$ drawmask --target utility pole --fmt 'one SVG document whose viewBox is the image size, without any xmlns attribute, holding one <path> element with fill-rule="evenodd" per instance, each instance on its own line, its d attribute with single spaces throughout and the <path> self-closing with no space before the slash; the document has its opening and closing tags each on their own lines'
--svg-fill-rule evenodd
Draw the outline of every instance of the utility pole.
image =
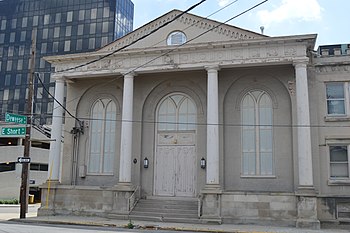
<svg viewBox="0 0 350 233">
<path fill-rule="evenodd" d="M 26 133 L 24 141 L 24 153 L 23 157 L 30 158 L 30 144 L 31 146 L 30 139 L 31 132 L 32 116 L 32 109 L 33 85 L 35 65 L 36 42 L 36 34 L 37 30 L 33 28 L 32 35 L 32 40 L 31 53 L 30 64 L 29 83 L 28 90 L 27 107 L 26 111 L 27 117 L 27 122 Z M 26 218 L 26 214 L 28 205 L 28 191 L 29 167 L 29 163 L 22 163 L 21 185 L 20 192 L 20 218 Z"/>
</svg>

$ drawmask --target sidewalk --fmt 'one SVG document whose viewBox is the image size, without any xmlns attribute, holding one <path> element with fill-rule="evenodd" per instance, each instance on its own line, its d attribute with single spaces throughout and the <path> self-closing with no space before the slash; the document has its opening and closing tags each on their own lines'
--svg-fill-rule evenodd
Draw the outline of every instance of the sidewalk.
<svg viewBox="0 0 350 233">
<path fill-rule="evenodd" d="M 0 207 L 0 221 L 3 220 L 8 220 L 10 219 L 19 218 L 20 209 L 20 205 L 13 204 L 9 205 L 5 204 L 1 204 Z M 28 212 L 26 216 L 29 217 L 36 217 L 37 215 L 37 210 L 40 206 L 40 204 L 29 204 L 28 207 Z"/>
<path fill-rule="evenodd" d="M 137 228 L 145 229 L 162 230 L 192 231 L 197 232 L 241 233 L 346 233 L 350 232 L 350 225 L 349 230 L 333 229 L 310 230 L 304 229 L 299 229 L 291 227 L 255 226 L 257 225 L 242 225 L 226 224 L 218 225 L 196 224 L 175 223 L 159 222 L 136 221 L 132 221 L 132 224 Z M 42 216 L 40 217 L 29 217 L 25 219 L 12 219 L 9 221 L 14 221 L 30 223 L 60 224 L 77 225 L 100 226 L 104 226 L 120 228 L 125 228 L 129 221 L 127 220 L 105 219 L 107 218 L 93 217 L 69 216 Z"/>
</svg>

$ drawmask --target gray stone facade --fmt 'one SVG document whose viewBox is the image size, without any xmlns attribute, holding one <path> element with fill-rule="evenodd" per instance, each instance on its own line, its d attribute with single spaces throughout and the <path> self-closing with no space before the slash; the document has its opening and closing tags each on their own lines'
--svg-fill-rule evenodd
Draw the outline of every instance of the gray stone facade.
<svg viewBox="0 0 350 233">
<path fill-rule="evenodd" d="M 334 68 L 324 67 L 322 58 L 315 58 L 311 52 L 315 44 L 316 35 L 302 35 L 282 37 L 268 37 L 227 25 L 221 26 L 206 34 L 197 41 L 192 41 L 180 47 L 169 46 L 162 44 L 154 45 L 155 41 L 163 40 L 174 30 L 184 30 L 189 21 L 199 23 L 187 34 L 188 40 L 218 23 L 187 14 L 172 23 L 172 28 L 165 28 L 153 35 L 110 57 L 76 69 L 57 73 L 55 77 L 67 83 L 67 108 L 71 113 L 84 121 L 84 133 L 76 135 L 69 133 L 78 123 L 72 118 L 66 118 L 60 182 L 48 190 L 49 180 L 43 188 L 43 204 L 48 196 L 50 205 L 41 207 L 39 214 L 84 214 L 126 218 L 139 198 L 198 198 L 198 217 L 204 222 L 254 223 L 296 226 L 318 229 L 321 221 L 339 222 L 337 209 L 346 210 L 350 201 L 349 190 L 345 183 L 329 178 L 329 150 L 326 143 L 336 136 L 338 140 L 349 138 L 347 121 L 336 122 L 326 117 L 325 81 L 345 81 L 349 79 L 349 71 L 336 64 L 336 71 L 323 73 Z M 251 175 L 244 171 L 243 150 L 243 99 L 249 93 L 262 93 L 270 97 L 271 124 L 261 126 L 272 130 L 272 158 L 268 166 L 256 168 Z M 115 104 L 115 137 L 113 142 L 116 148 L 112 164 L 114 172 L 107 174 L 92 174 L 88 168 L 91 148 L 92 106 L 101 98 L 112 100 Z M 185 130 L 160 131 L 160 105 L 171 96 L 192 101 L 196 111 L 195 127 Z M 46 58 L 59 71 L 83 64 L 135 40 L 151 27 L 182 13 L 178 11 L 172 11 L 106 47 L 93 53 Z M 158 176 L 169 175 L 161 169 L 174 163 L 186 166 L 181 160 L 168 160 L 160 167 L 161 156 L 168 156 L 163 150 L 177 151 L 173 157 L 190 153 L 194 162 L 192 170 L 180 170 L 192 175 L 187 181 L 169 180 L 160 182 Z M 123 144 L 131 137 L 131 153 L 126 149 L 129 145 Z M 336 126 L 344 124 L 344 128 L 316 127 L 325 125 Z M 215 150 L 215 140 L 218 140 L 218 153 L 206 153 Z M 124 117 L 130 113 L 126 109 L 132 112 L 132 123 Z M 206 162 L 206 169 L 201 168 L 200 163 L 203 158 Z M 211 124 L 209 120 L 217 116 L 217 123 Z M 306 106 L 302 101 L 304 95 L 309 99 Z M 264 137 L 254 136 L 257 142 L 263 141 Z M 125 81 L 124 74 L 128 75 L 129 85 Z M 143 164 L 146 158 L 149 164 L 147 168 Z M 188 185 L 189 180 L 194 180 L 193 184 Z M 181 176 L 175 170 L 175 177 Z M 309 119 L 311 124 L 304 124 Z M 178 137 L 170 142 L 171 137 Z M 211 105 L 213 99 L 216 106 Z M 131 89 L 133 94 L 128 96 Z"/>
</svg>

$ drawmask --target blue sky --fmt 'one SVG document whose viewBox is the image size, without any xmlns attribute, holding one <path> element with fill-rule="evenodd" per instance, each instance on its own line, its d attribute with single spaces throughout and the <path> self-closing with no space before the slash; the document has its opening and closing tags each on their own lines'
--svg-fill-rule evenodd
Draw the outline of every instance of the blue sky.
<svg viewBox="0 0 350 233">
<path fill-rule="evenodd" d="M 281 36 L 301 34 L 310 34 L 317 33 L 316 50 L 318 45 L 339 44 L 350 44 L 350 0 L 269 0 L 269 1 L 249 12 L 229 22 L 229 24 L 256 32 L 260 32 L 260 26 L 264 26 L 264 34 L 271 36 Z M 134 19 L 134 27 L 135 29 L 164 14 L 173 9 L 185 10 L 192 5 L 193 5 L 201 0 L 132 0 L 135 6 Z M 263 1 L 264 0 L 208 0 L 190 12 L 202 17 L 206 17 L 216 11 L 228 4 L 234 2 L 233 4 L 212 16 L 209 18 L 222 22 Z"/>
</svg>

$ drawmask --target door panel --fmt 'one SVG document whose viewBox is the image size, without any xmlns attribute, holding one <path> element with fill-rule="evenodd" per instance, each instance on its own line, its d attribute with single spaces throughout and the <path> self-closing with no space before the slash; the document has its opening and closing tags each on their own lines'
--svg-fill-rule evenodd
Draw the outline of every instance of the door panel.
<svg viewBox="0 0 350 233">
<path fill-rule="evenodd" d="M 155 195 L 174 196 L 175 171 L 175 163 L 176 147 L 172 146 L 158 146 L 157 149 L 157 153 L 155 177 Z"/>
<path fill-rule="evenodd" d="M 177 146 L 176 171 L 175 196 L 186 196 L 193 197 L 195 194 L 195 168 L 195 147 L 193 146 Z"/>
</svg>

